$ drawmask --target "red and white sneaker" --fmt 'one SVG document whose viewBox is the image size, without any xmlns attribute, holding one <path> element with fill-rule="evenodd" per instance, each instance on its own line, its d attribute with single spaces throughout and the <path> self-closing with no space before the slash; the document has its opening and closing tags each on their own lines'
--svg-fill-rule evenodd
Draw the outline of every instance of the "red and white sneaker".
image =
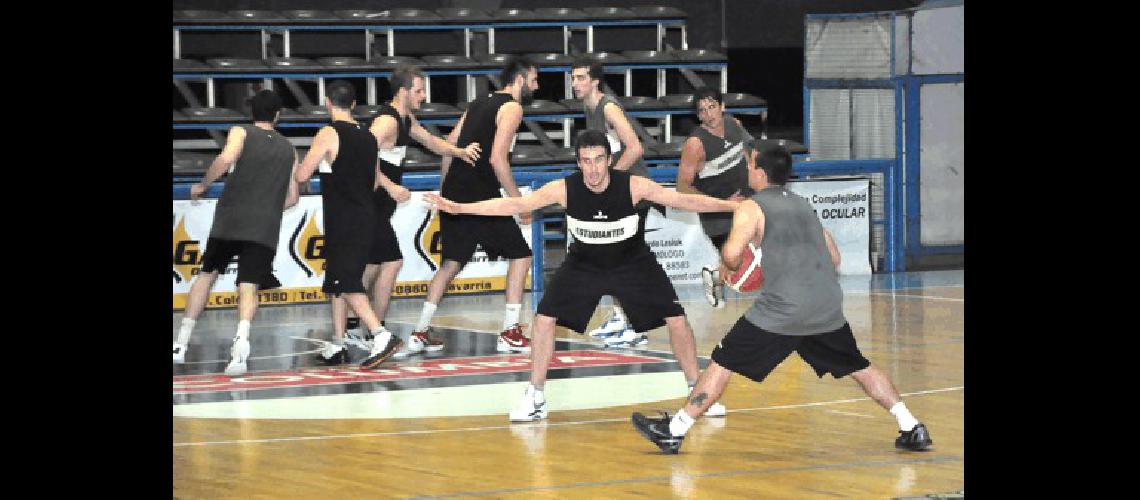
<svg viewBox="0 0 1140 500">
<path fill-rule="evenodd" d="M 410 342 L 418 344 L 422 344 L 422 351 L 434 352 L 444 349 L 444 345 L 443 341 L 430 335 L 432 332 L 431 326 L 422 331 L 415 331 L 410 334 Z"/>
<path fill-rule="evenodd" d="M 509 352 L 526 353 L 530 352 L 530 339 L 524 336 L 522 332 L 523 325 L 517 323 L 500 333 L 497 342 L 497 352 Z"/>
</svg>

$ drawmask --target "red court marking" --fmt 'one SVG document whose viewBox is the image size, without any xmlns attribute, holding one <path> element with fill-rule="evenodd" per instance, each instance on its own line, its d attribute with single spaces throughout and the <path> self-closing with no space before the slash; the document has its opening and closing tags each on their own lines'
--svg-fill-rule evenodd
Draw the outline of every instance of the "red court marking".
<svg viewBox="0 0 1140 500">
<path fill-rule="evenodd" d="M 324 368 L 315 367 L 296 370 L 257 372 L 233 378 L 221 374 L 178 376 L 173 377 L 173 393 L 177 394 L 293 387 L 391 380 L 402 380 L 433 377 L 530 371 L 529 354 L 500 355 L 396 362 L 387 361 L 377 370 L 365 370 L 354 367 Z M 668 362 L 672 360 L 596 350 L 555 351 L 550 364 L 551 369 L 559 368 L 622 365 L 640 363 Z"/>
</svg>

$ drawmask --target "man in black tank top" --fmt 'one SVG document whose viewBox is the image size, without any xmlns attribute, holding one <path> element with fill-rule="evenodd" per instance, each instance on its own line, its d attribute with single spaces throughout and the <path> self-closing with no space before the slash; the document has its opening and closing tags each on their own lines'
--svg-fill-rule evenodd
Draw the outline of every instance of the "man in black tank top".
<svg viewBox="0 0 1140 500">
<path fill-rule="evenodd" d="M 701 193 L 721 199 L 740 201 L 751 195 L 751 189 L 748 185 L 745 160 L 743 150 L 751 137 L 736 118 L 725 114 L 722 94 L 718 89 L 703 86 L 694 93 L 693 104 L 701 123 L 684 143 L 677 175 L 676 186 L 678 191 L 688 193 Z M 700 214 L 701 225 L 718 252 L 722 249 L 732 222 L 732 214 Z M 724 284 L 717 272 L 718 262 L 710 262 L 702 269 L 706 298 L 712 307 L 725 308 L 725 293 Z"/>
<path fill-rule="evenodd" d="M 783 146 L 759 152 L 754 144 L 749 144 L 746 153 L 749 183 L 757 193 L 736 209 L 730 234 L 723 246 L 721 270 L 727 276 L 741 266 L 744 249 L 750 243 L 758 247 L 765 279 L 761 294 L 748 312 L 741 317 L 711 353 L 712 361 L 704 371 L 686 403 L 673 417 L 649 418 L 639 413 L 632 414 L 632 422 L 639 432 L 666 453 L 677 453 L 685 434 L 711 403 L 721 396 L 733 373 L 739 373 L 759 383 L 794 351 L 821 377 L 830 372 L 835 379 L 850 375 L 873 400 L 896 417 L 901 432 L 894 443 L 897 448 L 919 451 L 928 448 L 932 443 L 927 429 L 912 416 L 888 377 L 869 363 L 859 350 L 852 332 L 842 314 L 842 293 L 837 278 L 841 257 L 829 232 L 823 229 L 809 201 L 783 188 L 792 171 L 792 157 Z M 760 328 L 755 321 L 766 321 L 778 325 L 771 331 Z"/>
<path fill-rule="evenodd" d="M 338 80 L 328 84 L 325 104 L 330 114 L 331 124 L 322 128 L 314 138 L 310 149 L 295 175 L 297 182 L 306 183 L 319 166 L 327 165 L 327 174 L 323 177 L 321 186 L 325 240 L 324 249 L 326 264 L 323 292 L 334 298 L 341 295 L 361 319 L 375 338 L 373 348 L 361 366 L 367 369 L 375 368 L 399 349 L 404 342 L 384 328 L 372 309 L 363 286 L 363 276 L 377 221 L 374 193 L 377 181 L 377 147 L 375 139 L 364 126 L 353 119 L 351 111 L 355 104 L 355 91 L 348 82 Z M 330 350 L 343 352 L 344 337 L 334 337 L 334 347 Z"/>
<path fill-rule="evenodd" d="M 641 159 L 644 152 L 641 142 L 621 106 L 612 95 L 603 92 L 604 66 L 598 61 L 580 55 L 571 65 L 571 85 L 575 97 L 581 100 L 588 130 L 598 130 L 604 132 L 614 153 L 612 169 L 648 178 L 647 166 Z M 619 303 L 615 301 L 609 317 L 604 320 L 600 326 L 590 332 L 590 336 L 604 339 L 613 345 L 631 347 L 644 342 L 644 337 L 631 328 Z M 651 204 L 644 201 L 638 205 L 639 223 L 644 228 Z"/>
<path fill-rule="evenodd" d="M 369 130 L 377 140 L 379 169 L 376 176 L 378 186 L 374 196 L 377 213 L 377 223 L 368 263 L 364 271 L 363 282 L 371 297 L 374 312 L 383 324 L 390 302 L 391 292 L 402 264 L 402 254 L 391 219 L 398 203 L 405 203 L 412 195 L 402 184 L 402 169 L 407 147 L 415 140 L 437 154 L 447 157 L 456 156 L 473 165 L 482 150 L 477 142 L 461 149 L 432 134 L 419 124 L 412 112 L 419 109 L 425 98 L 425 75 L 417 66 L 402 66 L 396 68 L 390 78 L 390 86 L 394 92 L 393 99 L 382 105 Z M 373 347 L 371 333 L 360 335 L 354 331 L 360 321 L 357 317 L 345 318 L 349 314 L 342 298 L 332 298 L 332 305 L 334 335 L 370 351 Z M 416 333 L 402 339 L 405 347 L 392 356 L 398 358 L 424 351 L 438 351 L 443 344 Z"/>
<path fill-rule="evenodd" d="M 211 289 L 219 273 L 238 257 L 239 322 L 236 335 L 231 346 L 231 360 L 224 372 L 230 376 L 240 376 L 246 372 L 250 348 L 248 338 L 251 323 L 258 304 L 258 290 L 275 288 L 281 285 L 272 274 L 272 263 L 276 253 L 282 210 L 298 203 L 298 187 L 291 179 L 297 163 L 296 151 L 287 139 L 275 130 L 281 104 L 279 96 L 271 90 L 262 90 L 249 100 L 255 124 L 235 126 L 230 129 L 225 146 L 210 166 L 201 182 L 191 187 L 191 200 L 198 200 L 213 182 L 233 167 L 233 172 L 226 178 L 225 189 L 217 203 L 200 271 L 190 289 L 180 329 L 173 346 L 173 363 L 184 363 L 189 340 L 197 319 L 205 307 Z"/>
<path fill-rule="evenodd" d="M 622 301 L 629 319 L 635 329 L 643 332 L 666 325 L 675 355 L 691 387 L 699 375 L 693 335 L 683 309 L 668 277 L 644 241 L 644 228 L 639 226 L 635 203 L 644 200 L 691 211 L 731 211 L 739 203 L 667 190 L 651 180 L 610 169 L 609 144 L 603 132 L 588 130 L 578 136 L 576 148 L 580 170 L 564 179 L 550 182 L 528 195 L 520 198 L 500 198 L 473 203 L 460 203 L 435 195 L 425 194 L 425 199 L 447 213 L 499 216 L 528 212 L 553 204 L 566 207 L 568 233 L 575 237 L 564 262 L 550 282 L 538 308 L 534 323 L 531 379 L 522 398 L 509 415 L 510 421 L 530 421 L 546 418 L 547 413 L 543 391 L 550 360 L 554 350 L 554 335 L 556 324 L 583 332 L 601 297 L 608 294 Z"/>
<path fill-rule="evenodd" d="M 538 86 L 536 65 L 524 58 L 516 57 L 508 60 L 501 74 L 502 89 L 472 102 L 448 137 L 448 141 L 463 149 L 473 144 L 481 144 L 490 151 L 478 157 L 472 165 L 451 165 L 451 157 L 444 157 L 441 166 L 441 192 L 444 197 L 465 202 L 475 202 L 499 197 L 500 186 L 511 197 L 519 197 L 520 193 L 511 172 L 509 156 L 514 136 L 522 119 L 524 105 L 528 104 Z M 443 343 L 430 335 L 430 321 L 448 285 L 472 257 L 479 245 L 491 259 L 505 258 L 509 260 L 506 289 L 506 303 L 503 326 L 496 345 L 499 352 L 529 352 L 529 340 L 522 333 L 519 323 L 525 279 L 531 264 L 531 251 L 514 217 L 480 217 L 440 213 L 441 254 L 442 263 L 431 280 L 420 317 L 412 334 L 441 349 Z M 519 222 L 530 225 L 531 215 L 527 213 L 519 215 Z"/>
</svg>

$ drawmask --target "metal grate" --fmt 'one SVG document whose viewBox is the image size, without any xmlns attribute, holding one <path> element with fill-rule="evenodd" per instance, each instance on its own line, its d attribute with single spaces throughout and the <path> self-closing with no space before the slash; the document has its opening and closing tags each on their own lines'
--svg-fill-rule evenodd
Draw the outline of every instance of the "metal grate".
<svg viewBox="0 0 1140 500">
<path fill-rule="evenodd" d="M 805 54 L 805 77 L 811 79 L 862 79 L 889 78 L 891 74 L 891 18 L 887 16 L 850 19 L 809 20 L 806 25 Z"/>
</svg>

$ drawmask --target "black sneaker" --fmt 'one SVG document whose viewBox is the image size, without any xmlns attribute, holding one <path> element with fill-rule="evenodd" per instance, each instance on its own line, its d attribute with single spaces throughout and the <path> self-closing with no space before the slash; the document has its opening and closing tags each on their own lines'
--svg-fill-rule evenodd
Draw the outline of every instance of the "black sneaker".
<svg viewBox="0 0 1140 500">
<path fill-rule="evenodd" d="M 900 436 L 896 439 L 895 444 L 896 448 L 912 450 L 913 451 L 922 451 L 927 449 L 933 443 L 926 428 L 923 424 L 919 423 L 910 431 L 900 431 Z"/>
<path fill-rule="evenodd" d="M 666 454 L 677 454 L 684 436 L 673 436 L 669 429 L 669 425 L 671 418 L 666 412 L 661 412 L 662 418 L 649 418 L 638 412 L 634 412 L 631 417 L 632 424 L 642 435 L 655 444 Z"/>
<path fill-rule="evenodd" d="M 381 364 L 399 350 L 403 345 L 403 341 L 394 334 L 391 334 L 387 343 L 385 346 L 375 346 L 369 356 L 362 362 L 360 366 L 365 369 L 371 369 Z"/>
</svg>

